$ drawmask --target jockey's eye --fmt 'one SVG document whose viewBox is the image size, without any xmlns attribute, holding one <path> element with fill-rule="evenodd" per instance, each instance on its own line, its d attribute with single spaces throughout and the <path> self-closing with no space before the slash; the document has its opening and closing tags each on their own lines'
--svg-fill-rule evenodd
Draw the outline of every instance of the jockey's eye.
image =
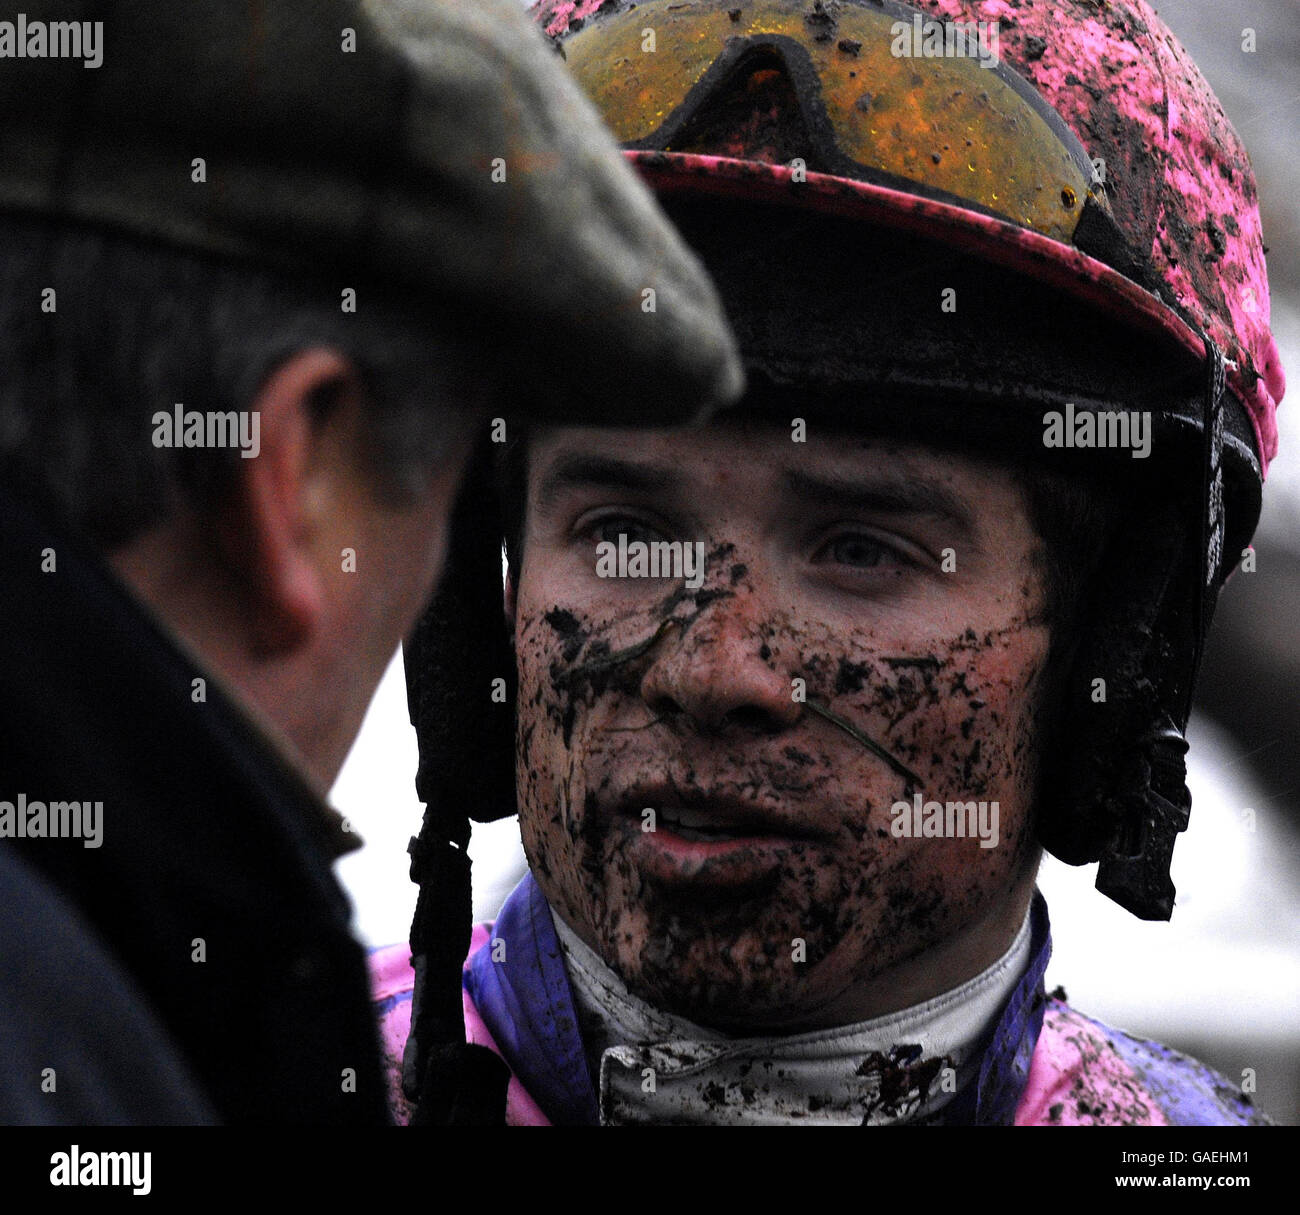
<svg viewBox="0 0 1300 1215">
<path fill-rule="evenodd" d="M 621 536 L 625 536 L 627 545 L 637 542 L 650 543 L 663 540 L 664 536 L 659 531 L 642 521 L 625 514 L 610 514 L 586 523 L 582 535 L 593 543 L 609 542 L 618 545 Z"/>
<path fill-rule="evenodd" d="M 870 534 L 859 531 L 841 533 L 828 539 L 817 551 L 813 558 L 814 564 L 829 564 L 855 569 L 869 569 L 904 566 L 912 563 L 897 548 Z"/>
</svg>

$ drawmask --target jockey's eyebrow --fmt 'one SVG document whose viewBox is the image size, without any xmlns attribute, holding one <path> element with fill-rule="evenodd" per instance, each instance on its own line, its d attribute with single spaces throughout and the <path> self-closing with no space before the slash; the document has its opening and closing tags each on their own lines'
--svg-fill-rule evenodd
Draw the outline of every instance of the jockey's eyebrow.
<svg viewBox="0 0 1300 1215">
<path fill-rule="evenodd" d="M 889 516 L 916 516 L 937 518 L 953 525 L 958 539 L 972 545 L 978 533 L 974 511 L 969 502 L 947 484 L 918 474 L 856 477 L 814 474 L 796 470 L 787 470 L 782 477 L 784 493 L 802 503 Z"/>
<path fill-rule="evenodd" d="M 564 490 L 586 487 L 647 492 L 661 492 L 680 488 L 682 478 L 670 469 L 659 465 L 617 457 L 575 453 L 558 457 L 544 473 L 537 490 L 537 506 L 542 509 L 549 508 Z"/>
</svg>

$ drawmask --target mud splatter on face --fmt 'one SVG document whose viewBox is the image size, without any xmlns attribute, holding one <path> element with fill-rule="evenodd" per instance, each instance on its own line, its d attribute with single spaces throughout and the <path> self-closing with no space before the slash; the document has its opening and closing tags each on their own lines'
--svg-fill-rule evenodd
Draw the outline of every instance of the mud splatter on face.
<svg viewBox="0 0 1300 1215">
<path fill-rule="evenodd" d="M 1048 649 L 1035 583 L 1022 576 L 1035 541 L 1016 492 L 996 471 L 907 448 L 799 453 L 801 469 L 818 459 L 838 470 L 896 468 L 900 459 L 960 490 L 974 515 L 952 579 L 919 554 L 945 537 L 944 523 L 910 523 L 894 538 L 878 519 L 855 519 L 852 540 L 836 543 L 834 528 L 794 526 L 778 491 L 790 457 L 788 440 L 717 430 L 689 436 L 640 436 L 641 451 L 681 477 L 680 491 L 630 506 L 615 492 L 585 490 L 528 523 L 516 632 L 520 688 L 518 769 L 523 843 L 551 905 L 644 997 L 702 1023 L 750 1030 L 853 1021 L 883 975 L 971 930 L 1009 898 L 1033 849 L 1028 797 L 1034 781 L 1033 709 L 1039 669 Z M 706 541 L 706 579 L 697 591 L 666 583 L 599 580 L 592 573 L 582 523 L 611 506 L 652 516 L 658 528 L 688 517 L 697 529 L 678 538 Z M 984 849 L 973 839 L 901 838 L 891 831 L 891 806 L 919 794 L 940 801 L 996 800 L 1001 810 L 998 846 Z M 876 535 L 900 552 L 881 564 L 863 539 Z M 900 762 L 892 765 L 831 719 L 847 723 Z M 563 431 L 535 467 L 563 452 Z"/>
</svg>

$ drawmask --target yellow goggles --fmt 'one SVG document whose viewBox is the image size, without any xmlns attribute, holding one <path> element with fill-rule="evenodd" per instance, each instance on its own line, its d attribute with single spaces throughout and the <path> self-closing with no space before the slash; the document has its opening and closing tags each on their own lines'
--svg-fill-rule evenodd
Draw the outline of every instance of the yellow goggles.
<svg viewBox="0 0 1300 1215">
<path fill-rule="evenodd" d="M 1090 192 L 1091 165 L 1079 140 L 1035 89 L 997 59 L 995 26 L 980 33 L 976 23 L 944 23 L 893 3 L 812 3 L 806 0 L 643 0 L 627 10 L 596 18 L 564 40 L 566 62 L 624 147 L 664 152 L 720 152 L 691 141 L 692 122 L 741 72 L 779 65 L 789 77 L 811 140 L 805 167 L 965 205 L 1070 244 L 1089 197 L 1105 210 L 1104 194 Z"/>
</svg>

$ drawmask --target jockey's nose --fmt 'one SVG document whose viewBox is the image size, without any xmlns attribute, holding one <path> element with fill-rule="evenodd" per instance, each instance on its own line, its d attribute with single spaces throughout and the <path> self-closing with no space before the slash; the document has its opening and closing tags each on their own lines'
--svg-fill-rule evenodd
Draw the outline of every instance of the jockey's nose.
<svg viewBox="0 0 1300 1215">
<path fill-rule="evenodd" d="M 752 593 L 744 592 L 713 601 L 681 635 L 674 629 L 654 651 L 655 656 L 642 681 L 641 696 L 656 717 L 685 715 L 700 733 L 716 733 L 732 726 L 759 733 L 775 733 L 790 727 L 800 719 L 802 706 L 793 700 L 791 680 L 772 667 L 763 655 L 764 633 Z"/>
</svg>

